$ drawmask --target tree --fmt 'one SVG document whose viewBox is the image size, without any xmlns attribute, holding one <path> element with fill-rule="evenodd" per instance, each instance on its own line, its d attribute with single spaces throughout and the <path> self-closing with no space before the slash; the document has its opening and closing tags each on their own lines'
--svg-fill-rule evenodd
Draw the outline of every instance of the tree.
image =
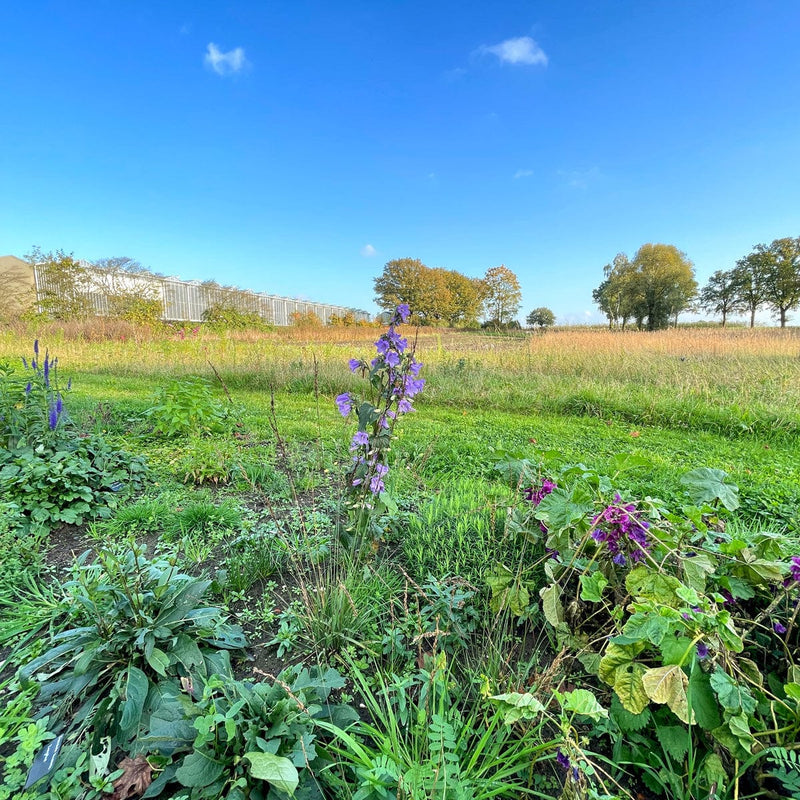
<svg viewBox="0 0 800 800">
<path fill-rule="evenodd" d="M 106 295 L 109 316 L 140 324 L 151 324 L 160 320 L 163 314 L 163 304 L 159 288 L 158 277 L 144 267 L 137 261 L 128 257 L 109 257 L 100 259 L 93 264 L 95 268 L 90 276 L 90 281 Z"/>
<path fill-rule="evenodd" d="M 634 266 L 629 260 L 626 254 L 619 252 L 612 262 L 604 267 L 605 280 L 593 292 L 593 299 L 607 317 L 609 321 L 609 328 L 618 327 L 624 330 L 628 321 L 633 315 L 634 295 L 631 285 L 635 270 Z"/>
<path fill-rule="evenodd" d="M 726 325 L 727 316 L 743 309 L 743 302 L 740 296 L 736 276 L 733 270 L 726 271 L 718 270 L 711 275 L 708 282 L 701 291 L 699 297 L 699 307 L 713 313 L 718 313 L 722 315 L 722 328 Z"/>
<path fill-rule="evenodd" d="M 450 296 L 450 314 L 447 320 L 449 327 L 471 327 L 476 325 L 481 310 L 483 287 L 481 280 L 468 277 L 459 272 L 452 270 L 445 270 L 445 276 L 446 286 Z"/>
<path fill-rule="evenodd" d="M 783 329 L 787 323 L 787 313 L 800 305 L 800 237 L 794 238 L 787 237 L 773 241 L 770 245 L 757 245 L 749 258 L 757 258 L 763 279 L 763 291 L 766 302 L 773 307 Z"/>
<path fill-rule="evenodd" d="M 755 252 L 737 261 L 732 273 L 736 292 L 736 296 L 742 310 L 749 312 L 750 322 L 750 327 L 754 328 L 756 311 L 766 302 L 766 278 L 764 260 L 759 253 Z"/>
<path fill-rule="evenodd" d="M 391 312 L 401 303 L 407 303 L 412 311 L 411 324 L 431 325 L 468 326 L 475 324 L 481 309 L 483 283 L 479 280 L 469 278 L 455 271 L 442 268 L 429 268 L 418 259 L 404 258 L 387 262 L 382 273 L 374 282 L 377 303 L 387 312 Z"/>
<path fill-rule="evenodd" d="M 532 310 L 528 315 L 526 319 L 526 324 L 530 327 L 539 326 L 540 329 L 551 326 L 555 324 L 555 315 L 548 307 L 539 307 Z"/>
<path fill-rule="evenodd" d="M 432 296 L 435 291 L 437 280 L 430 275 L 432 271 L 418 259 L 402 258 L 387 262 L 381 275 L 374 282 L 377 303 L 386 311 L 390 311 L 403 303 L 408 304 L 412 312 L 411 321 L 416 324 L 431 324 L 431 310 L 441 306 L 442 298 Z"/>
<path fill-rule="evenodd" d="M 666 328 L 672 318 L 676 323 L 679 312 L 687 308 L 697 291 L 697 283 L 694 277 L 694 266 L 687 256 L 672 245 L 656 244 L 644 244 L 637 252 L 633 259 L 634 273 L 633 285 L 635 289 L 634 314 L 640 327 L 646 322 L 646 328 L 650 331 Z"/>
<path fill-rule="evenodd" d="M 504 265 L 488 269 L 483 279 L 484 293 L 484 315 L 490 323 L 498 327 L 506 327 L 511 323 L 518 311 L 521 304 L 521 289 L 516 275 Z"/>
<path fill-rule="evenodd" d="M 34 265 L 37 270 L 37 285 L 38 303 L 40 311 L 53 319 L 63 320 L 83 319 L 96 313 L 90 295 L 86 267 L 75 259 L 73 255 L 60 250 L 53 252 L 43 253 L 40 248 L 35 246 L 30 254 L 25 255 L 25 260 Z"/>
</svg>

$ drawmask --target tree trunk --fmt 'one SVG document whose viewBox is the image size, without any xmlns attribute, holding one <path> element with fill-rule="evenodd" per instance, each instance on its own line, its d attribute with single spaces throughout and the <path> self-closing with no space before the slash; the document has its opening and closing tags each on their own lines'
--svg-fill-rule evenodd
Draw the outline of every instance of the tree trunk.
<svg viewBox="0 0 800 800">
<path fill-rule="evenodd" d="M 755 307 L 751 307 L 750 320 L 750 328 L 754 328 L 754 319 L 756 310 Z"/>
<path fill-rule="evenodd" d="M 786 324 L 786 313 L 787 309 L 784 307 L 780 307 L 780 328 L 784 328 Z"/>
<path fill-rule="evenodd" d="M 727 312 L 723 309 L 722 316 L 722 328 L 725 328 L 726 324 L 726 320 Z"/>
</svg>

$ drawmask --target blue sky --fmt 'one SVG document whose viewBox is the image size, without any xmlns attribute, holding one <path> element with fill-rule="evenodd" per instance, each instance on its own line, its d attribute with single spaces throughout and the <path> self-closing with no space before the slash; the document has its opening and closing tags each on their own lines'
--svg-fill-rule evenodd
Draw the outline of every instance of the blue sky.
<svg viewBox="0 0 800 800">
<path fill-rule="evenodd" d="M 522 317 L 534 306 L 549 305 L 563 323 L 599 319 L 590 294 L 602 279 L 602 267 L 620 250 L 631 255 L 644 242 L 674 243 L 694 261 L 701 284 L 715 269 L 727 269 L 757 243 L 800 234 L 800 5 L 794 0 L 554 2 L 364 2 L 72 1 L 27 0 L 0 8 L 0 254 L 62 248 L 88 260 L 126 254 L 163 273 L 374 310 L 372 283 L 387 260 L 408 256 L 477 277 L 501 262 L 516 272 L 523 288 Z"/>
</svg>

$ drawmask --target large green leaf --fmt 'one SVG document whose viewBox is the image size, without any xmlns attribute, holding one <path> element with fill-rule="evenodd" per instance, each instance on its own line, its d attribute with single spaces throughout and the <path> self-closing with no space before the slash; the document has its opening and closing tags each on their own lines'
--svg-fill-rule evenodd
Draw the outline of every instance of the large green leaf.
<svg viewBox="0 0 800 800">
<path fill-rule="evenodd" d="M 590 574 L 581 574 L 580 579 L 581 590 L 580 595 L 581 599 L 588 602 L 602 602 L 602 596 L 603 590 L 607 587 L 609 582 L 600 570 Z"/>
<path fill-rule="evenodd" d="M 630 664 L 633 660 L 644 648 L 643 642 L 636 642 L 628 644 L 616 644 L 612 642 L 608 644 L 604 655 L 600 662 L 598 670 L 598 674 L 601 680 L 608 684 L 613 686 L 617 669 Z"/>
<path fill-rule="evenodd" d="M 620 701 L 625 709 L 634 715 L 641 714 L 648 705 L 649 699 L 643 684 L 643 677 L 647 669 L 641 664 L 631 662 L 618 668 L 615 673 L 613 687 Z"/>
<path fill-rule="evenodd" d="M 558 584 L 552 584 L 541 589 L 539 594 L 542 601 L 542 609 L 546 619 L 553 627 L 558 627 L 564 620 L 564 610 L 560 600 L 561 590 Z"/>
<path fill-rule="evenodd" d="M 691 706 L 698 724 L 702 728 L 709 731 L 718 727 L 722 721 L 719 710 L 716 697 L 710 683 L 710 676 L 695 665 L 689 679 L 688 694 Z"/>
<path fill-rule="evenodd" d="M 279 790 L 286 792 L 290 796 L 294 794 L 299 782 L 299 775 L 297 769 L 288 758 L 282 757 L 265 752 L 254 752 L 244 753 L 244 758 L 250 762 L 250 773 L 253 777 L 266 781 Z"/>
<path fill-rule="evenodd" d="M 182 765 L 176 771 L 176 777 L 182 786 L 191 788 L 208 786 L 218 779 L 224 770 L 224 764 L 199 751 L 195 750 L 185 758 Z"/>
<path fill-rule="evenodd" d="M 584 689 L 576 689 L 570 692 L 566 692 L 563 697 L 562 706 L 564 710 L 569 711 L 589 717 L 594 720 L 598 720 L 602 718 L 608 717 L 608 712 L 598 701 L 591 691 Z"/>
<path fill-rule="evenodd" d="M 691 471 L 682 476 L 680 480 L 682 484 L 686 486 L 692 501 L 697 505 L 701 505 L 719 500 L 726 509 L 733 512 L 739 507 L 738 486 L 726 482 L 727 473 L 721 470 L 703 467 Z"/>
<path fill-rule="evenodd" d="M 512 724 L 521 719 L 531 720 L 537 718 L 545 709 L 542 703 L 531 693 L 508 693 L 490 697 L 489 699 L 500 707 L 500 711 L 506 724 Z"/>
<path fill-rule="evenodd" d="M 680 581 L 675 577 L 657 572 L 644 565 L 639 565 L 630 571 L 626 579 L 626 589 L 633 596 L 638 599 L 650 600 L 656 603 L 676 607 L 681 607 L 683 601 L 677 596 L 676 591 L 681 585 Z"/>
<path fill-rule="evenodd" d="M 728 675 L 721 667 L 717 667 L 715 671 L 710 678 L 710 683 L 716 694 L 721 705 L 728 711 L 735 713 L 742 711 L 749 715 L 755 710 L 757 703 L 747 687 L 740 684 Z"/>
<path fill-rule="evenodd" d="M 144 705 L 149 689 L 149 680 L 143 671 L 132 665 L 128 669 L 128 673 L 125 688 L 125 698 L 122 704 L 122 712 L 119 725 L 122 731 L 126 734 L 133 733 L 138 725 L 141 718 Z"/>
</svg>

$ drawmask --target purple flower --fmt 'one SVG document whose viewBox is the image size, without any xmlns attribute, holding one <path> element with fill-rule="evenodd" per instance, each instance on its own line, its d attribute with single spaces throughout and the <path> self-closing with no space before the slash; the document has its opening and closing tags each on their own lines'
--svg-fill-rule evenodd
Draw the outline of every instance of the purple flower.
<svg viewBox="0 0 800 800">
<path fill-rule="evenodd" d="M 556 758 L 557 764 L 565 770 L 569 770 L 571 766 L 569 758 L 566 754 L 564 754 L 560 748 L 558 748 Z"/>
<path fill-rule="evenodd" d="M 365 446 L 369 444 L 369 437 L 366 431 L 357 431 L 354 435 L 351 441 L 351 445 L 350 450 L 354 450 L 361 446 Z"/>
<path fill-rule="evenodd" d="M 48 354 L 46 353 L 44 362 L 43 371 L 45 386 L 49 388 L 49 379 L 50 365 L 48 359 Z"/>
<path fill-rule="evenodd" d="M 800 581 L 800 556 L 792 556 L 790 562 L 790 576 L 784 580 L 784 586 L 789 587 L 794 583 Z"/>
<path fill-rule="evenodd" d="M 352 401 L 349 393 L 345 392 L 334 398 L 339 411 L 343 417 L 347 417 L 350 413 L 352 408 Z"/>
<path fill-rule="evenodd" d="M 63 410 L 63 401 L 59 392 L 57 395 L 56 409 L 59 418 Z"/>
<path fill-rule="evenodd" d="M 348 361 L 349 367 L 351 372 L 355 372 L 360 367 L 362 363 L 360 359 L 352 358 Z"/>
<path fill-rule="evenodd" d="M 403 389 L 403 393 L 406 397 L 411 398 L 413 397 L 422 390 L 425 384 L 425 380 L 423 379 L 415 378 L 410 375 L 406 375 L 404 379 Z"/>
<path fill-rule="evenodd" d="M 385 356 L 385 360 L 386 364 L 392 367 L 397 367 L 400 363 L 400 357 L 397 353 L 393 351 L 389 351 Z"/>
<path fill-rule="evenodd" d="M 544 497 L 552 492 L 558 486 L 555 482 L 549 479 L 544 479 L 540 488 L 536 489 L 532 486 L 524 490 L 523 495 L 525 499 L 534 505 L 538 506 Z"/>
<path fill-rule="evenodd" d="M 394 316 L 401 322 L 404 323 L 407 321 L 410 315 L 410 308 L 408 304 L 404 303 L 398 305 Z"/>
<path fill-rule="evenodd" d="M 708 657 L 709 653 L 709 649 L 707 645 L 702 642 L 698 642 L 696 646 L 696 652 L 698 660 L 703 660 Z"/>
<path fill-rule="evenodd" d="M 412 360 L 408 368 L 409 373 L 415 377 L 418 377 L 420 369 L 423 365 L 423 363 Z"/>
<path fill-rule="evenodd" d="M 781 635 L 786 633 L 786 627 L 780 622 L 776 621 L 773 625 L 773 629 L 777 634 Z"/>
<path fill-rule="evenodd" d="M 407 413 L 415 411 L 409 400 L 404 398 L 399 400 L 397 407 L 397 413 Z"/>
<path fill-rule="evenodd" d="M 49 427 L 51 430 L 55 430 L 57 426 L 58 422 L 58 413 L 55 406 L 51 405 L 49 413 Z"/>
<path fill-rule="evenodd" d="M 612 561 L 616 564 L 622 566 L 626 565 L 626 558 L 624 554 L 619 552 L 613 556 Z"/>
<path fill-rule="evenodd" d="M 385 335 L 380 338 L 375 343 L 376 348 L 379 354 L 385 356 L 390 348 L 390 344 Z"/>
<path fill-rule="evenodd" d="M 25 357 L 22 357 L 22 362 L 26 371 L 28 368 L 28 363 Z"/>
<path fill-rule="evenodd" d="M 385 490 L 385 487 L 383 479 L 388 472 L 388 466 L 381 464 L 375 464 L 374 469 L 374 474 L 370 481 L 370 490 L 374 495 L 378 495 Z"/>
<path fill-rule="evenodd" d="M 633 563 L 641 561 L 652 544 L 648 539 L 647 534 L 649 523 L 641 519 L 634 503 L 623 505 L 611 505 L 594 517 L 593 522 L 595 529 L 592 534 L 593 539 L 599 543 L 605 543 L 616 564 L 623 563 L 614 557 L 625 549 Z M 614 498 L 619 498 L 618 493 Z"/>
<path fill-rule="evenodd" d="M 24 390 L 26 395 L 29 395 L 32 389 L 32 385 L 31 382 L 28 382 Z"/>
<path fill-rule="evenodd" d="M 35 339 L 33 347 L 34 352 L 37 357 L 38 357 L 39 353 L 39 346 L 38 339 Z"/>
</svg>

